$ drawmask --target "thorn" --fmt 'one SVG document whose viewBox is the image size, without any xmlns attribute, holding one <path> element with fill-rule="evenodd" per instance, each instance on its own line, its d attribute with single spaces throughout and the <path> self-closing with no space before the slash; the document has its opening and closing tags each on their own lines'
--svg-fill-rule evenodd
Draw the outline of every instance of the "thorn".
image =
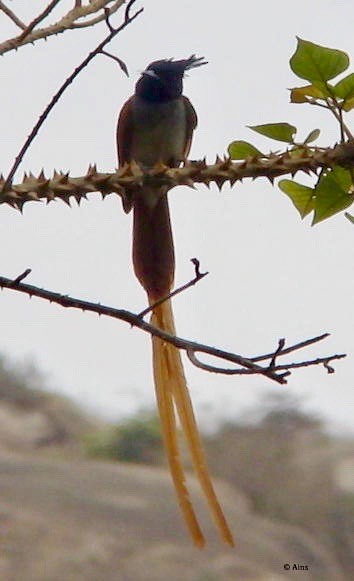
<svg viewBox="0 0 354 581">
<path fill-rule="evenodd" d="M 51 203 L 50 202 L 55 200 L 55 196 L 54 193 L 50 190 L 49 190 L 46 196 L 47 204 Z"/>
<path fill-rule="evenodd" d="M 228 171 L 232 163 L 230 158 L 225 158 L 225 156 L 224 155 L 224 159 L 219 165 L 219 169 L 221 170 Z"/>
<path fill-rule="evenodd" d="M 60 184 L 67 184 L 68 182 L 69 176 L 69 172 L 65 173 L 61 172 L 58 180 Z"/>
<path fill-rule="evenodd" d="M 87 177 L 89 178 L 94 176 L 97 175 L 97 169 L 96 164 L 91 165 L 91 163 L 88 168 L 88 170 L 86 176 Z"/>
<path fill-rule="evenodd" d="M 213 181 L 214 181 L 218 188 L 221 193 L 221 191 L 223 186 L 225 182 L 225 178 L 216 177 Z"/>
<path fill-rule="evenodd" d="M 193 180 L 190 178 L 187 177 L 177 183 L 175 184 L 178 185 L 183 185 L 191 188 L 195 190 L 196 190 L 196 187 Z"/>
<path fill-rule="evenodd" d="M 60 197 L 61 200 L 71 208 L 70 199 L 70 194 L 62 194 Z"/>
</svg>

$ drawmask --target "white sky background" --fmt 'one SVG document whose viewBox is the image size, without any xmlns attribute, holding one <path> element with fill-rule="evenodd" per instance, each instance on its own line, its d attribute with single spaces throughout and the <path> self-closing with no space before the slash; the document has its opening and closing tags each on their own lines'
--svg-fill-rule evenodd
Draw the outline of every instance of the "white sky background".
<svg viewBox="0 0 354 581">
<path fill-rule="evenodd" d="M 173 302 L 179 335 L 247 355 L 272 351 L 281 336 L 293 343 L 329 331 L 332 338 L 295 356 L 301 359 L 347 351 L 347 360 L 335 363 L 336 373 L 328 376 L 323 367 L 296 371 L 285 388 L 262 378 L 232 378 L 203 373 L 186 362 L 187 375 L 198 415 L 205 425 L 219 418 L 236 418 L 268 391 L 284 391 L 305 397 L 306 406 L 338 426 L 351 429 L 354 404 L 353 376 L 354 340 L 354 227 L 341 214 L 311 229 L 309 221 L 302 222 L 287 197 L 261 179 L 218 192 L 217 187 L 176 188 L 170 194 L 177 260 L 176 285 L 188 281 L 194 274 L 189 258 L 198 257 L 209 276 Z M 25 158 L 17 178 L 26 170 L 52 172 L 53 168 L 71 171 L 72 176 L 81 175 L 93 161 L 101 171 L 111 171 L 116 167 L 115 130 L 118 111 L 134 89 L 138 74 L 153 60 L 172 57 L 184 58 L 193 53 L 207 58 L 209 65 L 190 72 L 183 89 L 198 111 L 199 121 L 190 157 L 197 160 L 205 155 L 211 163 L 233 139 L 247 139 L 265 151 L 282 146 L 247 130 L 246 125 L 285 121 L 298 125 L 300 139 L 316 126 L 322 129 L 319 145 L 331 145 L 339 138 L 336 123 L 322 109 L 290 104 L 287 88 L 301 84 L 287 64 L 296 47 L 296 35 L 320 44 L 345 50 L 354 58 L 353 5 L 350 1 L 300 0 L 295 4 L 272 0 L 256 3 L 148 0 L 136 2 L 136 8 L 145 7 L 144 13 L 107 48 L 126 61 L 131 76 L 127 79 L 112 60 L 99 55 L 80 75 L 55 108 Z M 117 419 L 154 402 L 150 337 L 124 323 L 70 310 L 5 290 L 0 296 L 0 351 L 20 362 L 32 358 L 46 374 L 51 388 L 65 393 L 108 418 Z M 144 293 L 135 279 L 131 265 L 131 216 L 124 215 L 119 199 L 110 195 L 103 203 L 95 193 L 79 208 L 70 209 L 60 202 L 49 204 L 26 203 L 23 214 L 1 205 L 0 274 L 13 277 L 29 267 L 34 269 L 27 282 L 63 293 L 139 312 L 146 304 Z M 69 32 L 7 54 L 0 59 L 1 111 L 1 171 L 6 174 L 26 136 L 57 88 L 107 32 L 103 24 L 93 29 Z M 12 1 L 11 8 L 27 22 L 48 3 Z M 0 20 L 1 39 L 15 35 L 15 26 L 1 13 Z M 113 16 L 113 24 L 119 24 L 122 14 Z M 348 115 L 348 123 L 353 125 L 353 114 Z M 62 2 L 63 9 L 74 3 Z"/>
</svg>

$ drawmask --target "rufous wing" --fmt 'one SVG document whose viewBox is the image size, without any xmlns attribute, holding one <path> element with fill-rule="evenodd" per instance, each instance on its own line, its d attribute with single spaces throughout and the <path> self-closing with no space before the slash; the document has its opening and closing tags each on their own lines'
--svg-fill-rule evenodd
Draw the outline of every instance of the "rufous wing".
<svg viewBox="0 0 354 581">
<path fill-rule="evenodd" d="M 134 96 L 125 103 L 120 112 L 117 128 L 117 144 L 119 167 L 123 167 L 125 163 L 129 163 L 132 159 L 131 153 L 133 133 L 133 121 L 132 108 Z M 133 205 L 133 196 L 131 192 L 125 191 L 122 197 L 123 210 L 127 213 L 129 213 Z"/>
</svg>

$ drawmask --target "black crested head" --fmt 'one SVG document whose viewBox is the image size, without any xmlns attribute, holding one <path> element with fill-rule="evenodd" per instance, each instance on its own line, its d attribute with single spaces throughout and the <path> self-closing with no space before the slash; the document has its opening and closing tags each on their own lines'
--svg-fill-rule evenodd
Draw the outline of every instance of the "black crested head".
<svg viewBox="0 0 354 581">
<path fill-rule="evenodd" d="M 175 99 L 182 95 L 183 85 L 183 77 L 186 71 L 207 64 L 203 57 L 198 57 L 191 55 L 188 59 L 176 60 L 170 59 L 155 61 L 149 64 L 147 68 L 142 74 L 136 85 L 136 94 L 144 99 L 156 102 L 163 102 Z"/>
</svg>

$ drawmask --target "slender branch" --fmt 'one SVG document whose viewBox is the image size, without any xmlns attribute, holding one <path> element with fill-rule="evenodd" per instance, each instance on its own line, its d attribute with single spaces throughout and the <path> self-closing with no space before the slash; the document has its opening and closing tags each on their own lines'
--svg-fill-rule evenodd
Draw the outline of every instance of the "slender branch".
<svg viewBox="0 0 354 581">
<path fill-rule="evenodd" d="M 243 369 L 223 368 L 204 363 L 199 360 L 196 355 L 196 351 L 192 350 L 187 350 L 186 352 L 188 357 L 192 364 L 201 369 L 212 373 L 228 375 L 234 375 L 253 374 L 258 373 L 251 369 Z M 290 374 L 290 372 L 285 372 L 287 373 L 283 373 L 281 377 L 284 378 Z"/>
<path fill-rule="evenodd" d="M 25 38 L 30 34 L 35 27 L 51 13 L 54 8 L 61 0 L 52 0 L 42 12 L 36 17 L 32 20 L 32 21 L 25 29 L 18 38 L 19 43 L 22 43 Z"/>
<path fill-rule="evenodd" d="M 75 6 L 70 10 L 56 22 L 43 28 L 39 28 L 33 30 L 22 39 L 20 35 L 0 43 L 0 54 L 4 54 L 9 51 L 13 50 L 30 43 L 33 43 L 40 39 L 45 39 L 53 35 L 56 35 L 72 29 L 81 28 L 87 28 L 105 20 L 105 16 L 103 9 L 106 5 L 111 3 L 113 0 L 90 0 L 90 2 L 84 5 L 80 2 L 75 2 Z M 116 0 L 109 9 L 110 14 L 114 13 L 124 4 L 125 0 Z M 26 29 L 26 25 L 20 26 L 20 20 L 18 24 L 22 30 Z M 93 18 L 89 19 L 87 17 L 93 14 L 97 14 Z M 78 20 L 87 18 L 82 22 L 78 22 Z M 13 18 L 8 14 L 9 18 Z"/>
<path fill-rule="evenodd" d="M 112 54 L 104 50 L 101 50 L 100 53 L 110 58 L 116 62 L 117 62 L 122 71 L 129 77 L 129 75 L 127 67 L 123 60 L 115 55 Z"/>
<path fill-rule="evenodd" d="M 33 271 L 29 268 L 26 269 L 26 270 L 16 277 L 13 281 L 13 286 L 16 286 Z"/>
<path fill-rule="evenodd" d="M 285 372 L 280 376 L 284 378 L 291 374 L 290 369 L 300 368 L 318 365 L 323 365 L 330 374 L 335 372 L 334 368 L 329 365 L 330 362 L 344 358 L 347 354 L 332 354 L 334 355 L 298 362 L 288 363 L 280 365 L 271 365 L 266 369 L 278 372 L 284 370 Z M 214 373 L 228 375 L 253 375 L 259 373 L 256 371 L 251 369 L 227 368 L 222 368 L 201 362 L 196 356 L 196 351 L 188 350 L 186 352 L 189 359 L 195 366 L 203 370 Z"/>
<path fill-rule="evenodd" d="M 98 23 L 103 21 L 106 17 L 101 14 L 99 14 L 99 15 L 91 19 L 87 19 L 83 22 L 76 22 L 72 24 L 71 28 L 73 29 L 86 28 L 90 26 L 92 26 Z M 109 8 L 104 8 L 104 10 L 109 12 L 109 16 L 116 12 L 125 0 L 116 0 L 116 2 Z"/>
<path fill-rule="evenodd" d="M 136 0 L 130 0 L 126 9 L 123 23 L 116 29 L 112 28 L 109 33 L 85 59 L 81 63 L 66 80 L 55 94 L 39 118 L 16 157 L 15 161 L 7 177 L 3 186 L 3 191 L 7 190 L 12 182 L 14 176 L 24 156 L 46 119 L 65 91 L 80 73 L 93 59 L 112 39 L 132 22 L 143 10 L 143 7 L 130 17 L 130 8 Z"/>
<path fill-rule="evenodd" d="M 57 293 L 31 285 L 22 283 L 23 278 L 28 275 L 26 271 L 14 279 L 0 277 L 0 287 L 25 293 L 31 297 L 35 296 L 55 303 L 67 308 L 74 308 L 95 313 L 121 320 L 165 341 L 186 352 L 192 363 L 210 371 L 211 367 L 200 363 L 196 358 L 195 353 L 204 353 L 224 361 L 228 361 L 244 368 L 242 373 L 261 374 L 274 381 L 281 384 L 287 383 L 286 377 L 289 373 L 289 368 L 304 367 L 321 363 L 329 367 L 329 361 L 344 357 L 344 354 L 328 356 L 324 358 L 300 363 L 292 363 L 287 365 L 271 367 L 261 367 L 249 358 L 213 347 L 184 339 L 170 334 L 146 322 L 141 316 L 122 309 L 118 309 L 99 304 L 86 301 Z M 221 368 L 213 368 L 214 372 L 225 373 Z"/>
<path fill-rule="evenodd" d="M 270 353 L 251 358 L 254 362 L 263 361 L 272 358 L 276 355 L 277 357 L 279 356 L 288 354 L 296 350 L 298 350 L 318 342 L 330 336 L 330 333 L 325 333 L 318 336 L 306 340 L 289 347 L 284 348 L 285 342 L 280 351 L 278 347 L 274 353 Z M 284 341 L 282 338 L 279 343 Z"/>
<path fill-rule="evenodd" d="M 348 139 L 353 139 L 353 136 L 349 129 L 344 122 L 344 121 L 341 115 L 337 110 L 336 106 L 332 104 L 328 98 L 326 100 L 327 109 L 332 113 L 335 118 L 339 123 L 340 127 L 340 135 L 342 143 L 344 140 L 344 134 L 346 134 Z"/>
<path fill-rule="evenodd" d="M 2 10 L 17 26 L 23 30 L 26 29 L 26 25 L 19 19 L 15 13 L 4 4 L 4 2 L 0 1 L 0 10 Z"/>
<path fill-rule="evenodd" d="M 334 360 L 338 360 L 346 357 L 346 354 L 335 354 L 330 356 L 304 361 L 291 363 L 287 364 L 277 365 L 273 367 L 273 371 L 279 371 L 285 369 L 290 369 L 301 368 L 316 365 L 323 364 L 326 369 L 327 369 L 328 373 L 334 373 L 334 369 L 328 364 Z"/>
<path fill-rule="evenodd" d="M 341 136 L 344 137 L 344 133 L 345 133 L 348 139 L 352 141 L 354 137 L 352 133 L 345 123 L 342 117 L 341 116 L 331 104 L 328 100 L 326 100 L 326 104 L 321 103 L 314 99 L 309 99 L 307 102 L 308 104 L 318 106 L 331 111 L 331 112 L 340 124 Z"/>
<path fill-rule="evenodd" d="M 167 295 L 167 296 L 163 297 L 139 313 L 138 316 L 143 318 L 147 314 L 152 311 L 158 306 L 182 292 L 193 286 L 208 274 L 209 272 L 201 273 L 199 269 L 200 264 L 198 259 L 192 257 L 191 261 L 195 267 L 195 277 L 187 283 L 182 285 Z"/>
</svg>

